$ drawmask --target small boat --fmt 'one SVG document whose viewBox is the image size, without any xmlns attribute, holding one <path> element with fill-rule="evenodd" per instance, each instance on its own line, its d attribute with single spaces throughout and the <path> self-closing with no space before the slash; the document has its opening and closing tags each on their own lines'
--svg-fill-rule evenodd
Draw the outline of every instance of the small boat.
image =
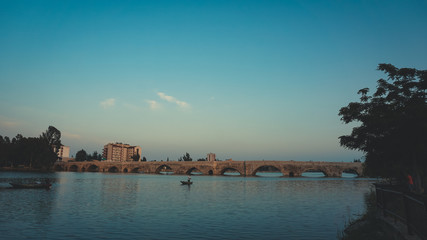
<svg viewBox="0 0 427 240">
<path fill-rule="evenodd" d="M 190 185 L 194 182 L 189 181 L 180 181 L 182 185 Z"/>
<path fill-rule="evenodd" d="M 51 187 L 51 183 L 32 183 L 28 184 L 16 183 L 8 183 L 14 188 L 22 188 L 20 189 L 27 188 L 42 188 L 47 189 Z"/>
</svg>

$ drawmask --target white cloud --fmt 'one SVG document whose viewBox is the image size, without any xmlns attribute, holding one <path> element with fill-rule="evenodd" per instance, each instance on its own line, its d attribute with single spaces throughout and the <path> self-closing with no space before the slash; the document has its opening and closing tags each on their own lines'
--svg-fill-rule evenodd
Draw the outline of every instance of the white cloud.
<svg viewBox="0 0 427 240">
<path fill-rule="evenodd" d="M 105 109 L 112 107 L 115 105 L 115 101 L 117 101 L 113 98 L 110 98 L 105 100 L 101 102 L 100 101 L 100 105 Z"/>
<path fill-rule="evenodd" d="M 159 92 L 157 93 L 160 98 L 169 102 L 177 104 L 178 106 L 182 108 L 187 108 L 191 106 L 186 102 L 178 100 L 174 97 L 166 95 L 165 93 Z"/>
<path fill-rule="evenodd" d="M 147 100 L 148 103 L 150 107 L 150 109 L 154 110 L 159 108 L 160 106 L 160 105 L 157 101 L 153 100 Z"/>
</svg>

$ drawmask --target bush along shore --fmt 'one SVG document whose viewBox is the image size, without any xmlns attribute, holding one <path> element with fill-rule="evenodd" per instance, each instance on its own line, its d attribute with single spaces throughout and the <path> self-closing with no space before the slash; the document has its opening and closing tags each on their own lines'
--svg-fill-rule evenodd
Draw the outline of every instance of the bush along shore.
<svg viewBox="0 0 427 240">
<path fill-rule="evenodd" d="M 409 235 L 405 224 L 388 217 L 384 217 L 376 203 L 376 196 L 375 191 L 372 190 L 365 195 L 366 212 L 359 218 L 349 221 L 344 230 L 338 233 L 338 239 L 345 240 L 357 240 L 361 239 L 368 240 L 416 240 L 420 239 L 416 234 Z"/>
<path fill-rule="evenodd" d="M 361 239 L 374 240 L 388 240 L 393 238 L 390 233 L 387 233 L 384 229 L 382 220 L 378 217 L 377 212 L 375 191 L 371 190 L 370 192 L 365 194 L 365 198 L 366 212 L 359 218 L 354 220 L 350 220 L 345 229 L 345 230 L 339 233 L 338 239 L 347 240 L 357 240 Z"/>
</svg>

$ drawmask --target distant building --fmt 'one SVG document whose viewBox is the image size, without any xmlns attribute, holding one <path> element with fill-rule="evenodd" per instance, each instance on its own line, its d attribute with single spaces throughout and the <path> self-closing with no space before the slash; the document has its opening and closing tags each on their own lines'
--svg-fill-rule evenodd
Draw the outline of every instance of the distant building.
<svg viewBox="0 0 427 240">
<path fill-rule="evenodd" d="M 62 145 L 58 151 L 57 156 L 58 154 L 58 161 L 68 161 L 70 158 L 70 148 L 71 147 Z M 56 151 L 56 149 L 54 146 L 54 151 Z"/>
<path fill-rule="evenodd" d="M 117 161 L 121 162 L 128 161 L 133 161 L 132 157 L 138 153 L 139 157 L 138 161 L 141 161 L 142 151 L 141 147 L 137 146 L 130 146 L 129 144 L 115 143 L 108 143 L 108 144 L 104 146 L 103 153 L 103 158 L 104 158 L 108 161 Z"/>
<path fill-rule="evenodd" d="M 208 153 L 207 156 L 207 161 L 215 161 L 216 159 L 216 155 L 213 153 Z"/>
</svg>

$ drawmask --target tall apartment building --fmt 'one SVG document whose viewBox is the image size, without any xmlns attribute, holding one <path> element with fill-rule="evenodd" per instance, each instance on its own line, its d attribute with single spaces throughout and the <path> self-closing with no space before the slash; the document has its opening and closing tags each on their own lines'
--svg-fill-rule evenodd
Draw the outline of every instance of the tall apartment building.
<svg viewBox="0 0 427 240">
<path fill-rule="evenodd" d="M 216 159 L 216 155 L 213 153 L 208 153 L 207 156 L 207 161 L 215 161 Z"/>
<path fill-rule="evenodd" d="M 70 158 L 70 148 L 71 147 L 62 145 L 59 149 L 57 154 L 58 156 L 58 161 L 68 161 Z M 56 151 L 56 147 L 54 147 L 54 151 Z"/>
<path fill-rule="evenodd" d="M 141 161 L 142 154 L 142 150 L 141 147 L 137 146 L 130 146 L 129 144 L 115 143 L 108 143 L 108 144 L 104 146 L 103 153 L 103 157 L 108 161 L 121 161 L 119 162 L 128 161 L 133 161 L 132 157 L 137 154 L 139 154 L 139 158 L 138 161 Z"/>
</svg>

